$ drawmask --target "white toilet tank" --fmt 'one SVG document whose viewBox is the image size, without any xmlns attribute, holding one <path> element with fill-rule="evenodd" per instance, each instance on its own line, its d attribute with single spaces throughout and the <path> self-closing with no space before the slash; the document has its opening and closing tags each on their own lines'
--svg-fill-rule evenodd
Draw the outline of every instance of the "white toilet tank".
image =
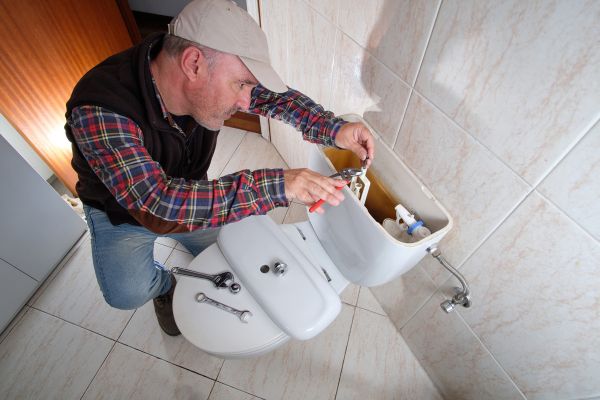
<svg viewBox="0 0 600 400">
<path fill-rule="evenodd" d="M 376 156 L 373 166 L 368 170 L 367 175 L 371 181 L 371 187 L 364 207 L 357 198 L 346 186 L 343 190 L 345 200 L 335 207 L 326 206 L 325 214 L 309 213 L 309 220 L 324 249 L 345 278 L 358 285 L 371 287 L 387 283 L 411 269 L 427 254 L 426 249 L 439 242 L 452 226 L 452 220 L 447 212 L 424 186 L 400 160 L 395 161 L 403 167 L 394 171 L 384 171 L 379 168 L 380 173 L 392 174 L 398 186 L 395 191 L 398 195 L 390 194 L 390 190 L 379 183 Z M 394 206 L 399 202 L 408 208 L 415 211 L 433 234 L 415 243 L 405 243 L 395 239 L 381 225 L 383 217 L 395 218 Z M 315 146 L 309 157 L 309 168 L 325 175 L 331 175 L 343 168 L 360 167 L 359 159 L 348 151 Z"/>
</svg>

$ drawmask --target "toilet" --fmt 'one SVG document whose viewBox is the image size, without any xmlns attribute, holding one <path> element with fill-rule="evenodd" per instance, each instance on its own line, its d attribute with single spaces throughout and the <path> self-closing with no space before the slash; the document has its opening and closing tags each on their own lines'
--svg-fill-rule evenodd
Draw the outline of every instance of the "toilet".
<svg viewBox="0 0 600 400">
<path fill-rule="evenodd" d="M 269 216 L 253 216 L 223 227 L 216 242 L 196 257 L 186 268 L 208 274 L 230 271 L 241 288 L 238 293 L 216 286 L 208 280 L 178 275 L 173 304 L 176 323 L 186 339 L 207 353 L 224 359 L 253 357 L 272 351 L 291 339 L 308 340 L 315 337 L 330 325 L 341 311 L 340 294 L 349 283 L 370 287 L 384 284 L 411 270 L 427 253 L 427 248 L 438 243 L 452 227 L 452 219 L 446 211 L 402 162 L 402 171 L 394 171 L 394 185 L 399 187 L 393 200 L 383 201 L 389 191 L 383 186 L 378 190 L 372 186 L 365 207 L 345 186 L 344 191 L 345 200 L 337 207 L 326 206 L 325 214 L 309 213 L 309 220 L 299 223 L 278 225 Z M 385 213 L 392 218 L 396 200 L 418 213 L 431 231 L 431 235 L 414 243 L 405 243 L 395 239 L 380 225 Z M 348 151 L 315 147 L 309 158 L 309 168 L 329 176 L 342 168 L 359 165 Z M 375 164 L 369 171 L 371 182 L 377 183 Z M 224 309 L 225 306 L 247 313 L 242 317 Z M 221 303 L 224 307 L 206 302 L 206 298 Z"/>
</svg>

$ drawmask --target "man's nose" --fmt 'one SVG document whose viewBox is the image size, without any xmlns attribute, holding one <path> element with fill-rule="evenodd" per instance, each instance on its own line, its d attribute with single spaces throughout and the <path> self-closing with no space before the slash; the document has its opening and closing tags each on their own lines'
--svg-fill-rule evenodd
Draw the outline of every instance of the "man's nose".
<svg viewBox="0 0 600 400">
<path fill-rule="evenodd" d="M 247 111 L 249 108 L 251 100 L 251 91 L 249 91 L 243 90 L 238 98 L 238 100 L 236 104 L 239 109 L 243 111 Z"/>
</svg>

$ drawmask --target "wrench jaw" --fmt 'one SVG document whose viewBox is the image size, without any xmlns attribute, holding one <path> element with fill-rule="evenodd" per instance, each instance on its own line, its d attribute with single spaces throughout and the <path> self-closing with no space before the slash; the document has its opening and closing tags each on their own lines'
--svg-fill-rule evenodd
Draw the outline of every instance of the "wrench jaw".
<svg viewBox="0 0 600 400">
<path fill-rule="evenodd" d="M 233 294 L 239 293 L 241 289 L 241 284 L 235 283 L 234 276 L 231 272 L 227 271 L 217 274 L 211 275 L 188 269 L 179 267 L 174 267 L 170 269 L 170 273 L 185 276 L 208 280 L 212 282 L 218 289 L 228 288 Z"/>
</svg>

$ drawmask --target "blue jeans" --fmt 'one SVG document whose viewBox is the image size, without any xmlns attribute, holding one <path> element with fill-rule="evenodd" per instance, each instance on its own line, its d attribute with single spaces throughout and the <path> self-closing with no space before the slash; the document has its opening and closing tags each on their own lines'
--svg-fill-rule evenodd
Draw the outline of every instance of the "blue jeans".
<svg viewBox="0 0 600 400">
<path fill-rule="evenodd" d="M 113 307 L 120 309 L 134 309 L 140 307 L 148 301 L 168 291 L 171 285 L 170 275 L 162 265 L 153 259 L 154 240 L 162 235 L 156 234 L 143 227 L 129 224 L 112 225 L 107 216 L 103 211 L 84 205 L 84 209 L 91 236 L 93 262 L 97 280 L 106 302 Z M 185 246 L 195 256 L 216 241 L 219 229 L 215 228 L 183 233 L 163 235 L 176 240 Z"/>
</svg>

